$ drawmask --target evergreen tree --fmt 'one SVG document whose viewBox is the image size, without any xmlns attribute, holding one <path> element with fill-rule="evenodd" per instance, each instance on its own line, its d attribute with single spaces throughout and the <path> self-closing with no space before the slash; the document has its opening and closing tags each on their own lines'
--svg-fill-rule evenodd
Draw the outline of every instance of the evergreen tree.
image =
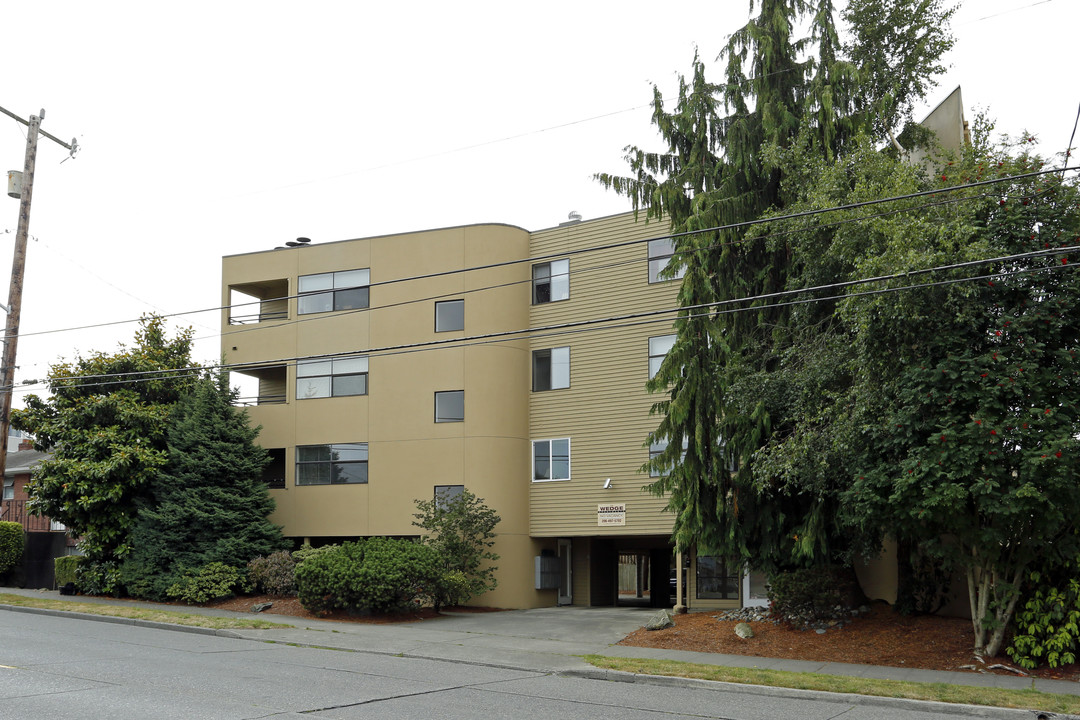
<svg viewBox="0 0 1080 720">
<path fill-rule="evenodd" d="M 163 599 L 167 589 L 187 572 L 216 561 L 240 569 L 256 556 L 267 555 L 285 546 L 280 530 L 266 519 L 275 507 L 260 476 L 269 456 L 255 441 L 259 430 L 248 426 L 246 413 L 233 408 L 225 373 L 200 378 L 193 389 L 175 407 L 168 431 L 168 463 L 151 482 L 139 505 L 138 520 L 131 537 L 132 551 L 121 569 L 121 578 L 130 595 L 155 599 Z"/>
<path fill-rule="evenodd" d="M 191 366 L 191 330 L 181 331 L 174 340 L 166 339 L 163 319 L 153 316 L 144 318 L 134 346 L 110 355 L 102 353 L 51 366 L 49 378 L 50 398 L 27 395 L 26 408 L 12 412 L 12 426 L 34 436 L 36 450 L 51 450 L 54 456 L 38 465 L 27 487 L 34 511 L 66 525 L 72 536 L 78 536 L 87 560 L 81 567 L 80 582 L 86 591 L 110 593 L 118 590 L 118 566 L 130 549 L 130 534 L 137 516 L 136 504 L 150 482 L 167 461 L 166 438 L 170 408 L 191 384 L 188 372 L 176 372 Z"/>
<path fill-rule="evenodd" d="M 596 175 L 601 184 L 631 198 L 635 211 L 645 208 L 647 218 L 669 222 L 676 249 L 669 273 L 683 273 L 676 341 L 648 389 L 667 395 L 652 408 L 662 418 L 647 442 L 668 441 L 667 449 L 646 466 L 662 475 L 648 489 L 669 499 L 676 546 L 753 561 L 766 568 L 833 559 L 824 504 L 788 493 L 781 482 L 756 482 L 752 457 L 773 434 L 787 431 L 794 418 L 774 417 L 767 402 L 744 391 L 748 378 L 777 369 L 787 336 L 789 308 L 759 300 L 751 303 L 752 312 L 735 312 L 723 303 L 787 289 L 796 263 L 787 239 L 746 235 L 744 224 L 785 205 L 784 174 L 795 170 L 776 161 L 797 139 L 824 161 L 839 156 L 860 131 L 872 129 L 871 115 L 859 102 L 861 68 L 841 57 L 831 0 L 757 0 L 758 15 L 731 36 L 721 56 L 726 60 L 726 82 L 716 86 L 705 80 L 703 63 L 695 56 L 691 81 L 681 80 L 674 111 L 665 111 L 659 90 L 654 87 L 653 118 L 667 151 L 653 154 L 632 146 L 626 149 L 631 176 Z M 810 37 L 795 38 L 792 27 L 808 20 Z M 928 13 L 917 20 L 920 27 L 942 21 Z M 911 6 L 919 0 L 895 0 L 894 4 Z"/>
</svg>

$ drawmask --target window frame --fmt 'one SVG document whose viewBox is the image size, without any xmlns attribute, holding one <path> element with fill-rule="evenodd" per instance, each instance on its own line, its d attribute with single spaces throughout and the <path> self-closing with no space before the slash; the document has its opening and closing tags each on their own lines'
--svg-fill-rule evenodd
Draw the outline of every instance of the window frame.
<svg viewBox="0 0 1080 720">
<path fill-rule="evenodd" d="M 351 310 L 366 309 L 370 307 L 370 268 L 357 268 L 356 269 L 300 275 L 297 280 L 297 314 L 302 315 Z M 330 308 L 305 309 L 305 300 L 315 301 L 328 295 Z M 362 304 L 344 302 L 345 293 L 349 293 L 364 289 Z M 354 273 L 364 273 L 366 278 L 364 284 L 348 284 L 344 277 Z M 302 289 L 305 281 L 318 283 L 320 279 L 329 279 L 329 286 L 306 290 Z M 342 285 L 338 285 L 339 275 L 342 279 Z M 339 308 L 339 294 L 343 300 Z"/>
<path fill-rule="evenodd" d="M 369 483 L 369 444 L 365 442 L 337 443 L 306 445 L 299 445 L 295 447 L 294 464 L 294 487 L 345 485 L 365 485 Z M 350 480 L 334 482 L 334 465 L 363 466 L 363 480 Z M 321 482 L 301 481 L 300 467 L 311 467 L 324 464 L 328 465 L 327 482 Z M 326 448 L 331 457 L 327 459 L 309 460 L 301 460 L 301 451 L 314 448 Z M 363 459 L 335 460 L 333 456 L 335 448 L 344 449 L 354 452 L 363 452 Z"/>
<path fill-rule="evenodd" d="M 450 501 L 463 495 L 465 490 L 464 484 L 459 484 L 455 485 L 435 485 L 433 492 L 433 499 L 436 509 L 445 509 Z"/>
<path fill-rule="evenodd" d="M 569 274 L 569 259 L 565 258 L 532 265 L 531 286 L 531 297 L 533 306 L 563 301 L 570 299 Z M 540 287 L 546 287 L 546 297 L 541 299 Z M 538 276 L 538 271 L 546 268 L 546 275 Z M 555 297 L 556 289 L 560 290 L 559 297 Z"/>
<path fill-rule="evenodd" d="M 570 367 L 571 357 L 570 346 L 560 346 L 532 351 L 532 392 L 542 392 L 561 389 L 568 389 L 571 385 L 571 376 Z M 541 387 L 538 381 L 537 361 L 545 357 L 548 359 L 547 378 L 547 387 Z M 557 363 L 565 365 L 565 384 L 556 385 L 555 367 Z M 565 351 L 565 360 L 556 360 L 557 351 Z"/>
<path fill-rule="evenodd" d="M 670 473 L 662 473 L 651 466 L 652 461 L 666 450 L 670 443 L 670 439 L 665 439 L 661 442 L 654 442 L 649 444 L 649 463 L 650 461 L 649 475 L 654 478 L 665 477 Z M 682 451 L 679 462 L 684 461 L 688 450 L 688 437 L 684 434 L 682 442 Z"/>
<path fill-rule="evenodd" d="M 435 333 L 444 332 L 463 331 L 465 324 L 465 299 L 453 299 L 455 300 L 435 301 L 435 314 L 434 329 Z M 440 309 L 451 305 L 460 305 L 460 327 L 441 327 L 440 320 Z"/>
<path fill-rule="evenodd" d="M 7 501 L 14 501 L 14 477 L 9 479 L 4 477 L 2 484 L 2 490 L 0 490 L 0 500 Z"/>
<path fill-rule="evenodd" d="M 703 555 L 696 555 L 694 564 L 695 578 L 695 598 L 701 600 L 739 600 L 741 595 L 742 575 L 736 570 L 735 574 L 731 575 L 730 561 L 719 556 Z M 723 584 L 725 590 L 703 592 L 701 581 L 703 577 L 712 580 L 720 580 Z M 702 559 L 715 560 L 714 567 L 718 566 L 720 573 L 706 575 L 702 573 L 701 563 Z M 728 587 L 734 587 L 734 595 L 728 592 Z M 735 563 L 736 568 L 740 567 Z"/>
<path fill-rule="evenodd" d="M 648 339 L 648 379 L 653 379 L 659 371 L 664 359 L 669 354 L 677 339 L 677 333 L 673 333 L 657 336 L 650 336 Z M 653 347 L 654 341 L 660 341 L 668 338 L 670 338 L 670 343 L 662 354 L 655 354 Z M 654 359 L 658 359 L 659 361 L 654 370 L 653 364 Z"/>
<path fill-rule="evenodd" d="M 531 448 L 530 461 L 532 482 L 536 483 L 549 482 L 563 482 L 572 480 L 571 453 L 571 437 L 566 437 L 531 440 Z M 566 453 L 565 457 L 566 477 L 551 477 L 555 464 L 553 447 L 555 442 L 566 442 Z M 537 478 L 537 445 L 541 443 L 547 443 L 547 460 L 549 478 Z"/>
<path fill-rule="evenodd" d="M 434 396 L 434 423 L 452 423 L 465 421 L 465 391 L 463 390 L 457 390 L 435 391 Z M 461 410 L 460 417 L 440 417 L 440 396 L 445 398 L 455 395 L 460 395 L 460 404 Z"/>
<path fill-rule="evenodd" d="M 679 269 L 678 273 L 671 277 L 659 277 L 666 268 L 675 254 L 675 243 L 671 237 L 648 240 L 647 249 L 649 284 L 662 283 L 682 279 L 685 275 L 685 266 Z M 658 251 L 653 251 L 655 246 Z"/>
<path fill-rule="evenodd" d="M 297 400 L 323 399 L 341 397 L 367 396 L 369 389 L 369 358 L 365 355 L 324 358 L 314 358 L 298 360 L 296 364 L 296 383 L 295 388 Z M 306 381 L 310 384 L 315 379 L 328 378 L 328 394 L 313 395 L 309 394 L 301 395 L 300 388 L 301 382 Z M 363 392 L 335 392 L 336 379 L 354 378 L 363 377 Z M 329 365 L 328 372 L 317 374 L 301 374 L 301 368 L 305 366 L 315 366 L 324 364 Z M 356 361 L 363 361 L 363 370 L 335 372 L 335 364 L 343 366 Z"/>
</svg>

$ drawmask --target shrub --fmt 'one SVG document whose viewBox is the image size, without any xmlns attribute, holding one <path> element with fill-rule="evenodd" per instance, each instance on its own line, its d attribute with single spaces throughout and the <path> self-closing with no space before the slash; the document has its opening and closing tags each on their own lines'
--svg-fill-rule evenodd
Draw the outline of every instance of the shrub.
<svg viewBox="0 0 1080 720">
<path fill-rule="evenodd" d="M 836 567 L 813 567 L 778 573 L 770 577 L 770 602 L 772 614 L 797 627 L 803 627 L 814 622 L 835 617 L 847 610 L 861 594 L 849 571 Z"/>
<path fill-rule="evenodd" d="M 434 548 L 439 554 L 445 577 L 441 585 L 447 592 L 437 591 L 433 599 L 436 611 L 443 605 L 462 604 L 475 596 L 493 590 L 497 584 L 494 562 L 500 557 L 491 550 L 495 536 L 494 528 L 500 521 L 500 516 L 481 499 L 464 488 L 459 495 L 451 497 L 443 496 L 427 500 L 415 500 L 418 512 L 414 514 L 414 525 L 422 528 L 428 533 L 423 539 L 424 543 Z"/>
<path fill-rule="evenodd" d="M 0 522 L 0 575 L 3 575 L 17 566 L 21 561 L 24 549 L 24 532 L 21 524 L 13 522 Z"/>
<path fill-rule="evenodd" d="M 267 556 L 255 558 L 248 563 L 248 578 L 254 588 L 268 594 L 275 595 L 292 595 L 296 593 L 295 570 L 297 563 L 290 551 L 278 551 Z"/>
<path fill-rule="evenodd" d="M 74 555 L 59 557 L 54 559 L 54 572 L 55 584 L 58 586 L 63 586 L 70 582 L 75 584 L 78 588 L 78 569 L 79 565 L 82 560 L 82 556 Z"/>
<path fill-rule="evenodd" d="M 1080 643 L 1080 583 L 1074 576 L 1059 583 L 1042 583 L 1043 577 L 1039 572 L 1032 572 L 1029 579 L 1031 587 L 1026 589 L 1027 600 L 1015 616 L 1015 632 L 1011 646 L 1006 651 L 1010 658 L 1023 668 L 1033 669 L 1044 663 L 1053 668 L 1074 663 Z"/>
<path fill-rule="evenodd" d="M 296 581 L 300 602 L 309 611 L 322 614 L 338 609 L 354 612 L 392 612 L 412 609 L 432 600 L 445 573 L 440 564 L 438 553 L 432 548 L 412 541 L 386 538 L 371 538 L 357 542 L 349 542 L 306 558 L 296 568 Z"/>
<path fill-rule="evenodd" d="M 292 552 L 293 561 L 298 565 L 308 559 L 317 556 L 326 552 L 332 552 L 341 545 L 333 544 L 315 547 L 308 544 L 304 544 L 298 549 Z"/>
<path fill-rule="evenodd" d="M 181 600 L 189 604 L 205 603 L 212 600 L 231 597 L 239 590 L 243 588 L 246 577 L 246 571 L 218 562 L 211 562 L 194 571 L 190 571 L 184 574 L 181 580 L 169 587 L 167 591 L 168 596 Z"/>
</svg>

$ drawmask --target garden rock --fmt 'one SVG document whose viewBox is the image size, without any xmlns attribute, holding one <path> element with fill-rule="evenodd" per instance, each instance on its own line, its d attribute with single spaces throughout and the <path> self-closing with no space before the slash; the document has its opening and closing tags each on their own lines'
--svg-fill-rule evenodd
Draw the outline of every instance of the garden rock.
<svg viewBox="0 0 1080 720">
<path fill-rule="evenodd" d="M 745 639 L 749 639 L 754 637 L 753 631 L 750 625 L 746 623 L 738 623 L 733 630 L 738 637 Z"/>
<path fill-rule="evenodd" d="M 273 603 L 271 602 L 261 602 L 263 603 L 258 603 L 252 606 L 250 611 L 253 613 L 259 613 L 264 611 L 272 607 Z"/>
<path fill-rule="evenodd" d="M 675 624 L 670 615 L 666 610 L 661 610 L 649 620 L 649 622 L 644 626 L 646 630 L 658 630 L 673 627 Z"/>
</svg>

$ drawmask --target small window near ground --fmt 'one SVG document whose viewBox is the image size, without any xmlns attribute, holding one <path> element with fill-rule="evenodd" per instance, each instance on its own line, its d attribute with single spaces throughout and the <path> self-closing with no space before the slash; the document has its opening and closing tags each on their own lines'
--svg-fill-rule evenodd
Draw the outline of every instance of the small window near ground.
<svg viewBox="0 0 1080 720">
<path fill-rule="evenodd" d="M 435 332 L 459 331 L 464 330 L 464 300 L 452 300 L 448 301 L 435 302 Z"/>
<path fill-rule="evenodd" d="M 435 393 L 435 423 L 452 422 L 460 422 L 464 421 L 464 390 L 456 391 L 443 391 Z"/>
<path fill-rule="evenodd" d="M 437 508 L 445 508 L 449 503 L 463 494 L 464 490 L 464 485 L 436 485 L 434 488 L 434 499 Z"/>
<path fill-rule="evenodd" d="M 737 568 L 737 564 L 727 562 L 722 558 L 714 556 L 696 556 L 696 598 L 701 599 L 732 599 L 737 600 L 739 596 L 740 577 L 733 571 Z"/>
</svg>

